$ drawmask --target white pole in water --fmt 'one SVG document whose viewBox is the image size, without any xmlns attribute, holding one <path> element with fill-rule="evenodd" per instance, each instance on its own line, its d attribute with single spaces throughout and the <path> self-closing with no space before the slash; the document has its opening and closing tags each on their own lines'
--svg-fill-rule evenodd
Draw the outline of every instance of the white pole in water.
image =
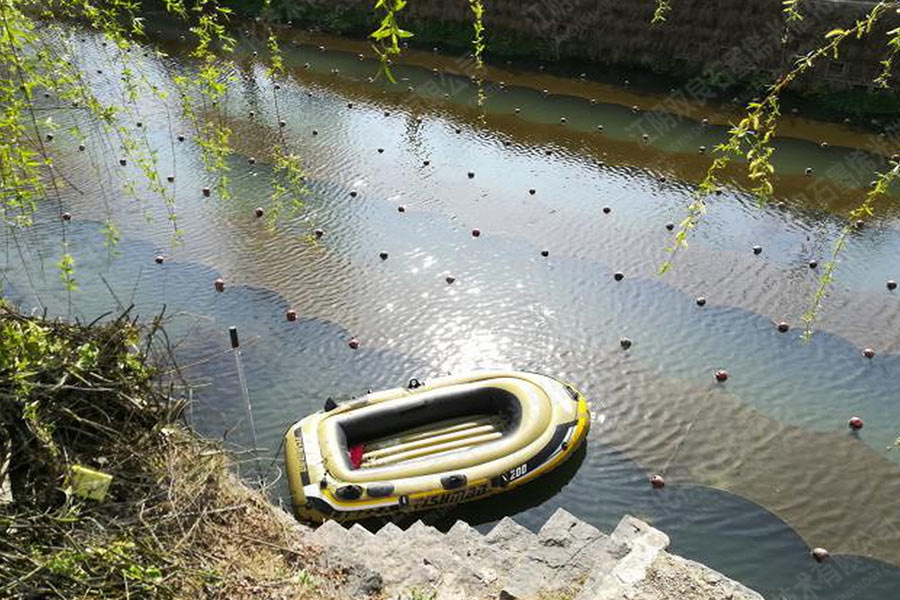
<svg viewBox="0 0 900 600">
<path fill-rule="evenodd" d="M 252 406 L 243 366 L 237 329 L 235 325 L 229 328 L 231 344 L 235 358 L 241 392 L 247 408 L 252 438 L 254 459 L 261 486 L 262 480 L 261 468 L 259 462 L 257 437 L 252 412 Z"/>
</svg>

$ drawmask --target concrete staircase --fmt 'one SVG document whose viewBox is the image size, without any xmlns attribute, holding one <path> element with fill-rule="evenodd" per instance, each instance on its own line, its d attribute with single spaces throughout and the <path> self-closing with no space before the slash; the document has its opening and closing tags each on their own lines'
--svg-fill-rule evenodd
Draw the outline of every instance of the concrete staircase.
<svg viewBox="0 0 900 600">
<path fill-rule="evenodd" d="M 485 535 L 460 520 L 445 534 L 418 521 L 405 531 L 389 523 L 374 534 L 358 524 L 348 528 L 330 520 L 310 534 L 309 543 L 319 547 L 323 566 L 341 569 L 348 577 L 348 595 L 354 598 L 373 597 L 397 599 L 448 600 L 498 599 L 503 600 L 651 600 L 684 599 L 761 600 L 761 596 L 705 567 L 664 552 L 669 542 L 668 536 L 639 520 L 625 515 L 613 533 L 608 535 L 559 508 L 536 534 L 506 517 Z"/>
</svg>

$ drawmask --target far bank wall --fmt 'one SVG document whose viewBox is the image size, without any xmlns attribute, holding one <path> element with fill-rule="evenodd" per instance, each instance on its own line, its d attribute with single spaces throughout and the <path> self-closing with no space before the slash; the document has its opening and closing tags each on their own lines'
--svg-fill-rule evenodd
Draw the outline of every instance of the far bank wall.
<svg viewBox="0 0 900 600">
<path fill-rule="evenodd" d="M 705 71 L 714 71 L 744 82 L 772 81 L 773 76 L 790 67 L 796 57 L 820 45 L 829 30 L 848 27 L 867 13 L 876 2 L 821 0 L 804 0 L 801 4 L 804 20 L 786 29 L 781 0 L 671 0 L 672 8 L 664 25 L 650 25 L 655 0 L 485 0 L 488 53 L 528 55 L 547 59 L 568 58 L 619 66 L 635 66 L 673 74 L 693 75 Z M 900 18 L 895 11 L 887 15 L 868 40 L 848 42 L 838 58 L 820 62 L 813 75 L 798 83 L 802 88 L 821 87 L 871 89 L 886 51 L 887 31 L 900 26 Z M 462 45 L 468 37 L 472 18 L 467 0 L 411 0 L 400 16 L 402 26 L 414 30 L 420 38 L 448 40 Z M 378 23 L 378 17 L 372 10 L 373 0 L 295 0 L 297 14 L 316 14 L 324 27 Z M 895 78 L 900 72 L 895 64 Z"/>
</svg>

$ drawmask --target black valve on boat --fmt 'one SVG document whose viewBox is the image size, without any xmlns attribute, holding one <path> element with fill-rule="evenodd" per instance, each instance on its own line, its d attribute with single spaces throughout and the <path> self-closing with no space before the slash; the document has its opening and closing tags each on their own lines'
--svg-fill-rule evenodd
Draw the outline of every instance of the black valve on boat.
<svg viewBox="0 0 900 600">
<path fill-rule="evenodd" d="M 417 378 L 413 378 L 409 380 L 408 385 L 408 389 L 416 389 L 422 386 L 425 383 L 419 381 Z"/>
<path fill-rule="evenodd" d="M 335 495 L 342 500 L 354 500 L 359 499 L 362 495 L 363 490 L 359 485 L 350 484 L 339 487 L 335 492 Z"/>
</svg>

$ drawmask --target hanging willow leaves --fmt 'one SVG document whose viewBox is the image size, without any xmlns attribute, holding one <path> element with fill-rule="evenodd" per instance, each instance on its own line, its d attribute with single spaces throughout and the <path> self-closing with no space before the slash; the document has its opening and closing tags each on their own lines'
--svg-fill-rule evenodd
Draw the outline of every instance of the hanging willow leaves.
<svg viewBox="0 0 900 600">
<path fill-rule="evenodd" d="M 780 115 L 779 99 L 784 91 L 798 78 L 809 71 L 824 58 L 838 58 L 841 45 L 848 39 L 861 39 L 871 34 L 876 23 L 889 12 L 900 8 L 900 2 L 881 1 L 850 27 L 833 29 L 825 35 L 826 43 L 798 58 L 791 69 L 770 86 L 763 100 L 749 103 L 745 117 L 730 129 L 728 139 L 716 147 L 718 155 L 713 161 L 694 193 L 683 220 L 677 229 L 668 248 L 669 257 L 660 265 L 659 274 L 665 273 L 672 267 L 674 255 L 688 246 L 688 235 L 707 211 L 706 199 L 720 189 L 719 175 L 733 160 L 742 159 L 747 162 L 747 175 L 752 185 L 752 191 L 761 203 L 768 202 L 774 190 L 773 179 L 775 169 L 770 160 L 774 151 L 772 144 Z M 823 270 L 817 289 L 803 318 L 806 325 L 806 338 L 811 334 L 813 324 L 831 285 L 839 256 L 845 250 L 847 237 L 857 221 L 869 219 L 873 213 L 873 200 L 888 193 L 891 184 L 897 176 L 897 166 L 886 173 L 875 174 L 877 183 L 861 204 L 849 214 L 850 225 L 844 228 L 835 245 L 831 260 Z M 897 30 L 892 30 L 889 45 L 891 53 L 885 61 L 888 75 L 881 73 L 876 83 L 888 76 L 892 68 L 890 61 L 900 48 Z M 789 19 L 798 19 L 803 17 L 797 12 L 799 1 L 785 2 L 785 12 Z"/>
<path fill-rule="evenodd" d="M 383 12 L 383 16 L 378 29 L 370 34 L 370 38 L 374 41 L 373 47 L 381 62 L 380 73 L 384 74 L 392 83 L 397 83 L 390 69 L 391 63 L 391 57 L 401 54 L 400 40 L 413 37 L 412 33 L 399 27 L 397 18 L 397 14 L 405 8 L 408 3 L 404 0 L 377 0 L 374 10 Z"/>
</svg>

